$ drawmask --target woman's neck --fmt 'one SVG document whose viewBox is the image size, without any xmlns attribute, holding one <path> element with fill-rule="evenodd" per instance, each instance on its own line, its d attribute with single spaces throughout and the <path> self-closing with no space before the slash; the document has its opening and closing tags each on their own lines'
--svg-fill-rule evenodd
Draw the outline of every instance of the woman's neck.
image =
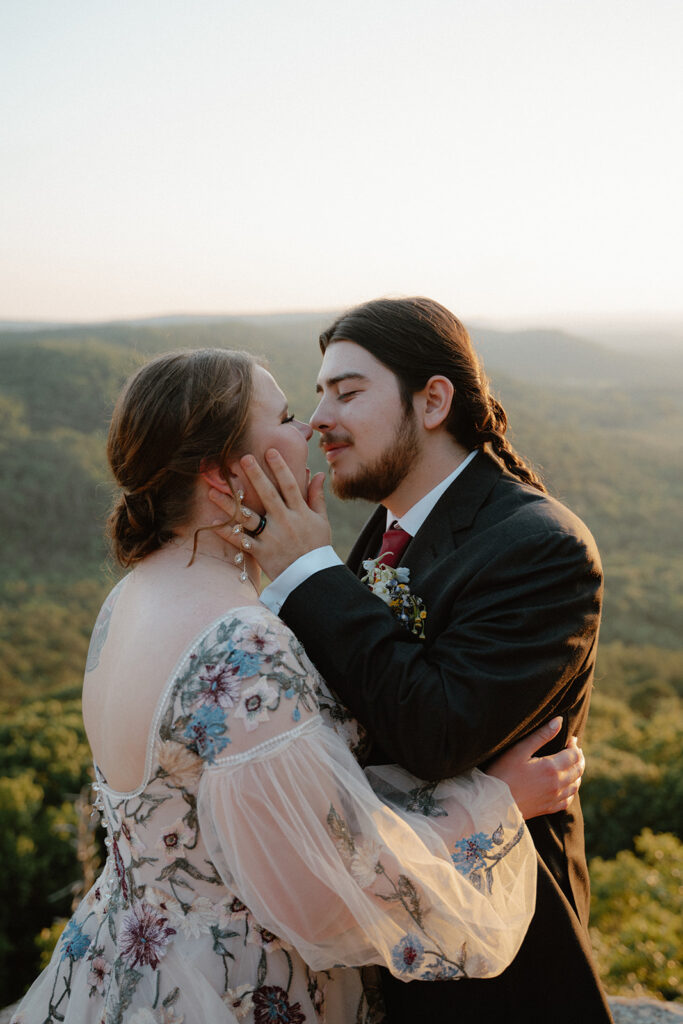
<svg viewBox="0 0 683 1024">
<path fill-rule="evenodd" d="M 237 585 L 238 592 L 254 590 L 258 596 L 261 588 L 261 571 L 253 557 L 244 552 L 239 552 L 209 529 L 198 533 L 185 529 L 143 561 L 150 565 L 180 571 L 184 577 L 186 571 L 194 576 L 210 576 L 227 585 Z"/>
</svg>

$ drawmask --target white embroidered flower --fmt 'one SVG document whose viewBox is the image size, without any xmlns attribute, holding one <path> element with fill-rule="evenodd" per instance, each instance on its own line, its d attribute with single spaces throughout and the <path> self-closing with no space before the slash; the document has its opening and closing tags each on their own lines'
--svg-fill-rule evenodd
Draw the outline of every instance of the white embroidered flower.
<svg viewBox="0 0 683 1024">
<path fill-rule="evenodd" d="M 130 1019 L 130 1024 L 158 1024 L 156 1014 L 152 1008 L 140 1008 Z"/>
<path fill-rule="evenodd" d="M 184 1024 L 185 1018 L 182 1014 L 179 1017 L 172 1006 L 162 1007 L 157 1008 L 156 1015 L 156 1020 L 157 1024 Z"/>
<path fill-rule="evenodd" d="M 290 949 L 290 946 L 273 933 L 259 925 L 255 925 L 249 929 L 249 933 L 247 937 L 247 943 L 253 945 L 259 946 L 268 953 L 279 949 Z"/>
<path fill-rule="evenodd" d="M 217 923 L 218 917 L 217 910 L 208 897 L 197 897 L 179 919 L 174 917 L 174 924 L 177 923 L 184 936 L 188 938 L 198 939 L 200 935 L 209 933 L 211 927 Z"/>
<path fill-rule="evenodd" d="M 202 702 L 210 706 L 228 709 L 233 708 L 239 698 L 241 683 L 239 676 L 239 665 L 221 663 L 217 664 L 206 664 L 203 671 L 198 676 L 203 685 L 200 695 Z"/>
<path fill-rule="evenodd" d="M 180 902 L 173 897 L 170 893 L 162 889 L 146 885 L 144 893 L 144 899 L 149 905 L 165 914 L 174 926 L 178 925 L 183 916 L 183 911 Z"/>
<path fill-rule="evenodd" d="M 150 1007 L 142 1008 L 136 1012 L 130 1020 L 130 1024 L 184 1024 L 184 1015 L 177 1016 L 172 1006 L 161 1006 L 155 1010 Z"/>
<path fill-rule="evenodd" d="M 203 760 L 182 744 L 172 741 L 163 741 L 158 748 L 158 762 L 167 777 L 167 781 L 173 786 L 180 788 L 188 788 L 199 781 L 203 768 Z"/>
<path fill-rule="evenodd" d="M 243 1019 L 253 1008 L 253 988 L 248 984 L 243 984 L 234 989 L 228 989 L 222 998 L 238 1019 Z"/>
<path fill-rule="evenodd" d="M 193 833 L 181 819 L 177 819 L 173 824 L 162 831 L 155 848 L 162 851 L 167 862 L 171 864 L 174 860 L 185 857 L 185 849 L 193 840 Z"/>
<path fill-rule="evenodd" d="M 91 967 L 87 980 L 89 985 L 97 990 L 100 994 L 104 994 L 104 988 L 107 977 L 111 973 L 111 968 L 109 964 L 102 956 L 97 956 L 91 962 Z"/>
<path fill-rule="evenodd" d="M 265 623 L 256 623 L 247 625 L 235 633 L 234 639 L 245 651 L 266 656 L 274 654 L 279 648 L 279 642 L 277 637 L 268 627 Z"/>
<path fill-rule="evenodd" d="M 380 846 L 372 840 L 360 840 L 356 845 L 350 864 L 351 874 L 360 887 L 364 889 L 373 884 L 377 877 L 375 869 L 379 859 Z"/>
<path fill-rule="evenodd" d="M 223 929 L 235 923 L 236 919 L 249 917 L 250 913 L 245 904 L 236 896 L 230 896 L 223 899 L 218 905 L 219 919 L 219 927 Z"/>
<path fill-rule="evenodd" d="M 234 714 L 234 718 L 243 718 L 246 731 L 250 732 L 256 729 L 261 721 L 269 721 L 268 704 L 277 697 L 277 691 L 269 685 L 265 677 L 261 677 L 257 682 L 243 691 L 241 701 L 238 709 Z"/>
</svg>

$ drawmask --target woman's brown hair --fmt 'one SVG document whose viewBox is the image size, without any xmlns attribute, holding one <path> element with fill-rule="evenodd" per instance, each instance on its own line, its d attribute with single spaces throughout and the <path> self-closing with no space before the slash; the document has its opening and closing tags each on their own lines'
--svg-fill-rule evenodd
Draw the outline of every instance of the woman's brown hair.
<svg viewBox="0 0 683 1024">
<path fill-rule="evenodd" d="M 191 519 L 195 483 L 203 462 L 216 464 L 225 476 L 227 462 L 244 444 L 256 360 L 249 353 L 219 349 L 202 349 L 163 355 L 141 367 L 127 382 L 115 406 L 108 437 L 107 454 L 112 471 L 122 491 L 108 519 L 108 529 L 117 561 L 128 568 L 172 539 L 175 529 Z"/>
</svg>

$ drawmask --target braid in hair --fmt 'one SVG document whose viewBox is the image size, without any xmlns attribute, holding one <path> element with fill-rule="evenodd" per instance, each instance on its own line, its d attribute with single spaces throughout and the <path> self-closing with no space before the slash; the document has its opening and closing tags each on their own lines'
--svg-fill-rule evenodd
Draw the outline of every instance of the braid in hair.
<svg viewBox="0 0 683 1024">
<path fill-rule="evenodd" d="M 545 493 L 547 489 L 531 467 L 517 453 L 506 438 L 507 416 L 499 402 L 491 396 L 488 383 L 464 325 L 448 310 L 435 301 L 422 297 L 399 299 L 377 299 L 354 308 L 341 315 L 319 338 L 323 354 L 329 345 L 337 341 L 351 341 L 366 349 L 396 375 L 404 407 L 408 413 L 412 410 L 413 395 L 424 387 L 432 375 L 444 375 L 454 384 L 455 396 L 446 423 L 449 432 L 465 450 L 488 448 L 507 470 L 524 482 Z"/>
<path fill-rule="evenodd" d="M 472 366 L 472 372 L 462 376 L 457 388 L 451 413 L 447 424 L 450 431 L 466 449 L 489 449 L 507 470 L 523 482 L 547 494 L 544 484 L 528 463 L 518 454 L 505 436 L 508 424 L 508 417 L 502 405 L 490 392 L 488 382 L 478 362 Z"/>
</svg>

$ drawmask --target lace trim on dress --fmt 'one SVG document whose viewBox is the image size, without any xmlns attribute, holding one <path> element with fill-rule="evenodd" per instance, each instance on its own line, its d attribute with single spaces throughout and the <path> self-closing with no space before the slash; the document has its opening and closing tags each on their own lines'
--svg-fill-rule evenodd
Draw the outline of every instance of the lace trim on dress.
<svg viewBox="0 0 683 1024">
<path fill-rule="evenodd" d="M 211 771 L 222 768 L 245 763 L 256 758 L 264 756 L 281 749 L 300 736 L 315 732 L 323 724 L 322 719 L 319 715 L 314 718 L 304 721 L 298 726 L 287 732 L 273 737 L 241 753 L 217 759 L 212 764 L 206 764 L 206 770 Z"/>
</svg>

